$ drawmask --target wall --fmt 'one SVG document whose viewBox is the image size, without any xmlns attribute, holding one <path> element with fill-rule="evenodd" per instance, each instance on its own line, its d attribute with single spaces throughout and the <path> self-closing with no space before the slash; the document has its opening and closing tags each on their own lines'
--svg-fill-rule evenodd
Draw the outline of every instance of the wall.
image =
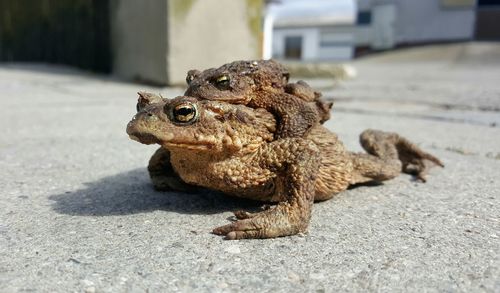
<svg viewBox="0 0 500 293">
<path fill-rule="evenodd" d="M 273 32 L 273 58 L 284 59 L 285 51 L 285 38 L 288 36 L 302 36 L 302 53 L 301 60 L 308 61 L 335 60 L 348 60 L 352 58 L 353 54 L 353 47 L 352 26 L 341 25 L 335 26 L 292 28 L 275 28 Z M 321 46 L 322 42 L 334 44 L 330 46 Z"/>
<path fill-rule="evenodd" d="M 394 47 L 396 42 L 395 37 L 395 25 L 396 21 L 400 15 L 396 16 L 396 8 L 394 4 L 381 4 L 373 7 L 372 13 L 373 38 L 372 48 L 377 49 L 389 49 Z"/>
<path fill-rule="evenodd" d="M 261 22 L 263 7 L 263 2 L 259 0 L 170 0 L 169 4 L 168 33 L 169 37 L 168 50 L 168 77 L 169 84 L 184 84 L 187 71 L 191 69 L 203 70 L 212 67 L 217 67 L 228 62 L 245 59 L 257 59 L 261 57 L 262 46 L 261 39 Z"/>
<path fill-rule="evenodd" d="M 312 60 L 317 59 L 318 54 L 319 36 L 319 29 L 313 27 L 311 28 L 275 28 L 273 32 L 273 57 L 280 59 L 283 59 L 285 54 L 285 37 L 290 36 L 302 36 L 302 53 L 301 60 Z"/>
<path fill-rule="evenodd" d="M 372 21 L 370 25 L 358 25 L 354 31 L 356 46 L 368 46 L 374 49 L 387 49 L 400 44 L 423 43 L 439 41 L 465 40 L 473 38 L 475 18 L 475 0 L 361 0 L 357 0 L 358 11 L 372 11 Z"/>
<path fill-rule="evenodd" d="M 111 0 L 111 18 L 113 57 L 113 73 L 118 76 L 125 79 L 157 84 L 164 84 L 168 81 L 167 66 L 167 12 L 167 0 Z"/>
<path fill-rule="evenodd" d="M 448 7 L 442 6 L 441 1 L 435 0 L 397 0 L 396 3 L 397 7 L 395 29 L 395 38 L 397 43 L 411 43 L 468 39 L 472 39 L 474 30 L 475 12 L 473 6 L 465 7 Z"/>
<path fill-rule="evenodd" d="M 157 84 L 184 85 L 187 71 L 191 69 L 205 69 L 219 66 L 230 61 L 245 59 L 258 59 L 261 55 L 261 24 L 262 0 L 112 0 L 112 27 L 114 64 L 113 72 L 120 77 Z"/>
<path fill-rule="evenodd" d="M 354 35 L 352 30 L 353 26 L 351 25 L 340 25 L 332 27 L 323 27 L 320 29 L 320 33 L 318 55 L 318 60 L 347 60 L 352 59 L 353 55 L 354 41 Z"/>
</svg>

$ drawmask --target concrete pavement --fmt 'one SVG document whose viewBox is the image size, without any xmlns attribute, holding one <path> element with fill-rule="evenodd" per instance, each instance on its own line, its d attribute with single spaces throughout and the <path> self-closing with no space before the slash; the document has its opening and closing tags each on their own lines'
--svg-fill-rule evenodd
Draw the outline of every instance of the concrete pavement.
<svg viewBox="0 0 500 293">
<path fill-rule="evenodd" d="M 359 60 L 353 63 L 359 73 L 356 79 L 339 83 L 328 80 L 308 80 L 312 85 L 323 89 L 325 97 L 335 97 L 333 117 L 326 126 L 338 133 L 351 150 L 361 150 L 357 142 L 357 135 L 367 127 L 399 132 L 442 159 L 446 169 L 433 169 L 426 184 L 418 183 L 403 175 L 382 185 L 354 188 L 315 206 L 308 234 L 267 240 L 226 241 L 209 233 L 212 228 L 227 223 L 231 210 L 256 208 L 258 203 L 230 198 L 215 192 L 195 194 L 163 193 L 152 190 L 145 167 L 156 147 L 141 145 L 128 139 L 124 128 L 134 113 L 137 90 L 148 90 L 172 96 L 182 93 L 182 88 L 150 88 L 64 68 L 40 65 L 0 65 L 0 122 L 4 127 L 0 142 L 0 292 L 107 292 L 212 291 L 219 292 L 259 290 L 277 292 L 401 291 L 500 292 L 500 79 L 499 44 L 467 44 L 436 46 L 397 51 Z"/>
</svg>

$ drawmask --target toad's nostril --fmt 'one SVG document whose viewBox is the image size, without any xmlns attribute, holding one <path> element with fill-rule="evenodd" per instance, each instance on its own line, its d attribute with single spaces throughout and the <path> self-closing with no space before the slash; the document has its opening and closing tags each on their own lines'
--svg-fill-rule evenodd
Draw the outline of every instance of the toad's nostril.
<svg viewBox="0 0 500 293">
<path fill-rule="evenodd" d="M 158 120 L 158 117 L 155 115 L 151 113 L 147 113 L 146 118 L 145 116 L 145 120 L 149 122 L 153 122 Z"/>
<path fill-rule="evenodd" d="M 155 113 L 148 110 L 143 110 L 140 114 L 142 115 L 143 119 L 149 120 L 148 121 L 154 120 L 158 117 L 154 114 Z"/>
</svg>

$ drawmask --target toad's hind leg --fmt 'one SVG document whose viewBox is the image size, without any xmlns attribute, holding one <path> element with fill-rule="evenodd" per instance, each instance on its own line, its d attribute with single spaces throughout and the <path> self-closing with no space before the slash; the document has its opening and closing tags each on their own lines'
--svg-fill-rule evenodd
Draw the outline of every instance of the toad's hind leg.
<svg viewBox="0 0 500 293">
<path fill-rule="evenodd" d="M 258 164 L 281 175 L 282 184 L 277 184 L 273 195 L 282 199 L 277 205 L 257 213 L 236 212 L 235 215 L 239 220 L 230 224 L 215 228 L 212 233 L 226 236 L 227 239 L 258 238 L 270 238 L 295 234 L 306 231 L 310 220 L 315 191 L 315 182 L 320 164 L 320 150 L 311 140 L 287 138 L 275 141 L 263 146 L 261 150 Z"/>
<path fill-rule="evenodd" d="M 369 154 L 351 153 L 354 170 L 352 184 L 369 182 L 370 181 L 382 181 L 391 179 L 397 176 L 401 172 L 403 172 L 414 175 L 425 183 L 425 176 L 430 166 L 434 164 L 442 167 L 444 166 L 440 160 L 432 155 L 423 151 L 413 143 L 395 133 L 386 132 L 368 129 L 364 131 L 360 136 L 360 142 L 363 147 Z"/>
<path fill-rule="evenodd" d="M 150 160 L 148 165 L 148 169 L 154 188 L 161 191 L 169 191 L 194 192 L 197 188 L 184 182 L 178 175 L 173 168 L 170 161 L 170 155 L 169 151 L 163 148 L 159 148 L 153 155 Z"/>
</svg>

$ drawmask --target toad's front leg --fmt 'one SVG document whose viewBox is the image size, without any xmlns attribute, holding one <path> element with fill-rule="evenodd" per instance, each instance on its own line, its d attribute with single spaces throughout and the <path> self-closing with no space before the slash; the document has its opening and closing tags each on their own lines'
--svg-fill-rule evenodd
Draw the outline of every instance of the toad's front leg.
<svg viewBox="0 0 500 293">
<path fill-rule="evenodd" d="M 262 152 L 261 161 L 279 174 L 284 184 L 279 184 L 276 191 L 284 200 L 277 205 L 259 213 L 251 214 L 246 218 L 214 229 L 213 233 L 226 236 L 226 239 L 261 238 L 270 238 L 291 235 L 306 231 L 310 220 L 315 191 L 316 174 L 320 163 L 319 152 L 317 148 L 312 142 L 302 139 L 282 139 L 267 145 Z"/>
<path fill-rule="evenodd" d="M 175 171 L 171 164 L 170 159 L 170 153 L 168 150 L 161 147 L 154 153 L 149 162 L 148 169 L 154 188 L 160 191 L 171 191 L 190 192 L 194 192 L 198 189 L 196 186 L 190 185 L 184 182 Z"/>
<path fill-rule="evenodd" d="M 278 122 L 275 138 L 279 139 L 284 138 L 302 138 L 307 131 L 309 131 L 312 126 L 321 121 L 325 121 L 324 111 L 319 111 L 314 103 L 309 103 L 296 96 L 285 93 L 277 94 L 271 94 L 264 98 L 252 100 L 250 103 L 250 107 L 263 108 L 274 114 Z M 329 103 L 327 106 L 329 112 Z"/>
</svg>

